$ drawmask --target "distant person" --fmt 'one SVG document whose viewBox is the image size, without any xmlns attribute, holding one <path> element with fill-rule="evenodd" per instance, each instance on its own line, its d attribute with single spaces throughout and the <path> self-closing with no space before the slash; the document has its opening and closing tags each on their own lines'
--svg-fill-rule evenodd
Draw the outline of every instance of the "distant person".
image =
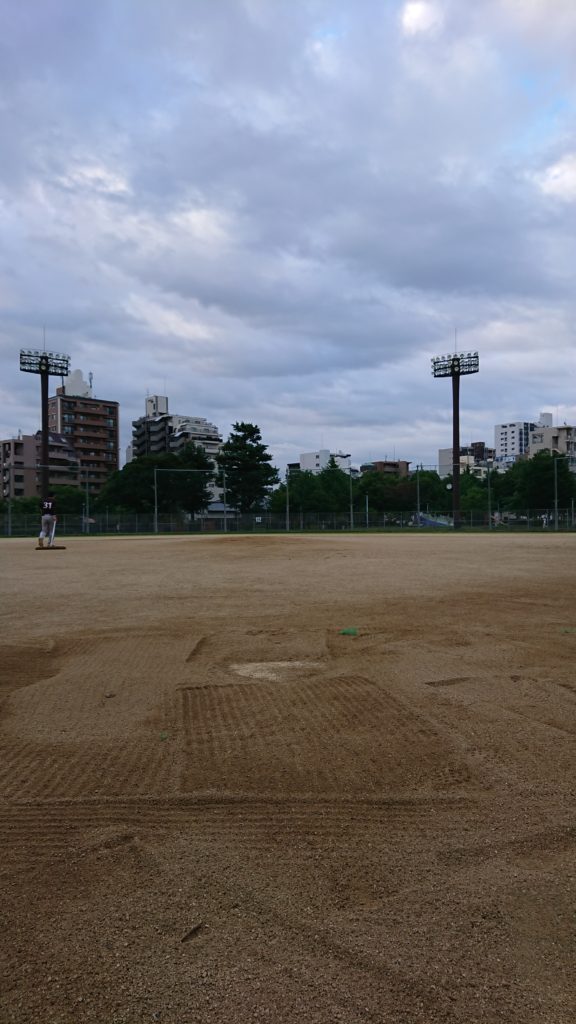
<svg viewBox="0 0 576 1024">
<path fill-rule="evenodd" d="M 48 540 L 48 547 L 54 546 L 54 535 L 57 521 L 56 510 L 56 504 L 54 495 L 50 493 L 47 498 L 42 501 L 41 524 L 41 530 L 38 540 L 38 546 L 44 548 L 44 539 Z"/>
</svg>

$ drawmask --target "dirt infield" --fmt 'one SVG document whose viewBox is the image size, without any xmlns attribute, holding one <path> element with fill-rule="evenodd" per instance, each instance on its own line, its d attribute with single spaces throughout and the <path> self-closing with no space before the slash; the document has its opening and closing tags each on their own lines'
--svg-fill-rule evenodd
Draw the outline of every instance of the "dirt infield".
<svg viewBox="0 0 576 1024">
<path fill-rule="evenodd" d="M 576 536 L 396 536 L 70 539 L 64 552 L 36 552 L 33 539 L 0 542 L 2 621 L 0 672 L 0 875 L 2 886 L 0 1021 L 4 1024 L 138 1024 L 157 1020 L 167 1024 L 361 1024 L 572 1024 L 576 1018 L 576 671 Z"/>
</svg>

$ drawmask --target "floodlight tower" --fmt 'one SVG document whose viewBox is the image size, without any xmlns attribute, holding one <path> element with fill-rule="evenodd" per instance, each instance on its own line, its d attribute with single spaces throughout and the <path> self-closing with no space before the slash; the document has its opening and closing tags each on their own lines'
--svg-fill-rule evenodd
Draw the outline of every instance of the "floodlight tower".
<svg viewBox="0 0 576 1024">
<path fill-rule="evenodd" d="M 453 526 L 455 530 L 461 526 L 460 507 L 460 439 L 459 404 L 460 376 L 479 372 L 479 358 L 477 352 L 447 354 L 432 358 L 432 372 L 434 377 L 452 377 L 453 418 L 452 462 Z"/>
<path fill-rule="evenodd" d="M 49 378 L 51 375 L 63 377 L 69 375 L 69 368 L 70 356 L 51 352 L 22 349 L 20 353 L 20 371 L 39 374 L 41 381 L 41 422 L 42 426 L 41 457 L 41 496 L 43 500 L 47 500 L 49 493 L 49 444 L 48 411 Z"/>
</svg>

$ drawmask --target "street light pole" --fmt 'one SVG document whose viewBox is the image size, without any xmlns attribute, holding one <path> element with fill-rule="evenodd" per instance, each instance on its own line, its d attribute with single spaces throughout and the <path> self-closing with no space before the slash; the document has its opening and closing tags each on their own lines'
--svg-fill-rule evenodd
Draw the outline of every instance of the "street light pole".
<svg viewBox="0 0 576 1024">
<path fill-rule="evenodd" d="M 286 531 L 289 532 L 290 528 L 290 514 L 289 491 L 289 469 L 287 466 L 286 473 L 286 500 L 285 519 L 285 523 Z"/>
<path fill-rule="evenodd" d="M 353 500 L 352 477 L 352 467 L 350 462 L 349 471 L 349 501 L 350 509 L 349 507 L 350 527 L 351 532 L 354 528 Z"/>
</svg>

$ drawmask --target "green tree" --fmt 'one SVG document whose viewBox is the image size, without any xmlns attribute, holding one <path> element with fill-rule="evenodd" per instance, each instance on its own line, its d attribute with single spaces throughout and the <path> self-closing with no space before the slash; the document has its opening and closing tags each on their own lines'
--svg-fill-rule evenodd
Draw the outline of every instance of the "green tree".
<svg viewBox="0 0 576 1024">
<path fill-rule="evenodd" d="M 304 513 L 321 511 L 321 499 L 319 495 L 318 477 L 310 471 L 295 470 L 290 474 L 288 484 L 289 496 L 288 494 L 290 508 L 292 512 Z M 281 514 L 286 508 L 286 484 L 282 482 L 273 493 L 270 499 L 270 511 Z"/>
<path fill-rule="evenodd" d="M 32 515 L 36 514 L 40 517 L 41 511 L 41 501 L 40 497 L 17 497 L 12 500 L 12 515 Z"/>
<path fill-rule="evenodd" d="M 58 515 L 81 515 L 85 499 L 85 494 L 80 488 L 67 485 L 61 485 L 53 488 L 57 512 Z"/>
<path fill-rule="evenodd" d="M 217 464 L 226 474 L 227 501 L 233 507 L 244 513 L 261 510 L 266 504 L 273 486 L 278 482 L 278 472 L 271 464 L 272 458 L 262 440 L 261 433 L 257 425 L 243 422 L 236 422 L 228 439 L 222 447 L 217 459 Z"/>
<path fill-rule="evenodd" d="M 170 453 L 156 456 L 143 456 L 128 463 L 119 471 L 112 475 L 97 500 L 98 509 L 110 508 L 115 510 L 139 513 L 148 513 L 154 510 L 155 495 L 154 486 L 154 470 L 193 470 L 202 472 L 160 472 L 156 474 L 159 512 L 185 511 L 193 514 L 206 508 L 211 496 L 208 486 L 214 475 L 212 463 L 201 447 L 190 444 L 178 455 Z"/>
<path fill-rule="evenodd" d="M 505 507 L 518 511 L 532 509 L 553 508 L 555 497 L 555 462 L 558 503 L 560 507 L 568 506 L 575 493 L 574 478 L 569 469 L 567 458 L 559 458 L 547 451 L 541 451 L 531 459 L 517 461 L 496 484 L 496 492 L 499 498 L 504 493 L 506 497 Z"/>
<path fill-rule="evenodd" d="M 377 471 L 368 471 L 362 475 L 358 483 L 358 494 L 364 500 L 368 497 L 369 508 L 375 511 L 382 513 L 390 510 L 393 499 L 393 495 L 396 477 L 393 482 L 389 476 Z"/>
<path fill-rule="evenodd" d="M 446 481 L 443 480 L 436 471 L 426 470 L 418 470 L 420 493 L 420 506 L 422 510 L 426 509 L 432 512 L 443 512 L 451 509 L 451 492 L 446 490 Z M 416 473 L 414 472 L 412 476 L 415 480 Z"/>
<path fill-rule="evenodd" d="M 317 499 L 318 511 L 322 513 L 329 513 L 342 515 L 348 513 L 350 502 L 350 492 L 351 484 L 350 475 L 340 468 L 333 457 L 331 456 L 327 466 L 316 476 Z"/>
<path fill-rule="evenodd" d="M 460 508 L 462 513 L 467 513 L 479 511 L 486 511 L 488 506 L 488 496 L 487 489 L 477 477 L 468 471 L 461 475 L 460 502 Z"/>
</svg>

